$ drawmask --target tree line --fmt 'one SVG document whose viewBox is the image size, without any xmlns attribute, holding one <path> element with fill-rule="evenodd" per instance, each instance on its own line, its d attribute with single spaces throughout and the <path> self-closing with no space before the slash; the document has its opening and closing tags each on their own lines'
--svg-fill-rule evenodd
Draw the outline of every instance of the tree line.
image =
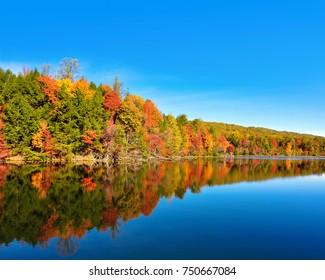
<svg viewBox="0 0 325 280">
<path fill-rule="evenodd" d="M 157 158 L 167 158 L 193 156 L 252 155 L 325 156 L 325 138 L 311 135 L 275 131 L 262 128 L 250 128 L 220 123 L 205 122 L 199 119 L 189 120 L 185 114 L 175 117 L 171 114 L 162 114 L 152 100 L 146 100 L 140 96 L 124 91 L 122 83 L 116 78 L 113 85 L 89 83 L 85 77 L 75 78 L 79 68 L 77 59 L 65 58 L 61 63 L 56 75 L 49 75 L 49 65 L 44 65 L 41 70 L 24 68 L 22 73 L 17 75 L 8 70 L 0 69 L 0 160 L 50 161 L 87 159 L 105 160 L 113 162 Z"/>
</svg>

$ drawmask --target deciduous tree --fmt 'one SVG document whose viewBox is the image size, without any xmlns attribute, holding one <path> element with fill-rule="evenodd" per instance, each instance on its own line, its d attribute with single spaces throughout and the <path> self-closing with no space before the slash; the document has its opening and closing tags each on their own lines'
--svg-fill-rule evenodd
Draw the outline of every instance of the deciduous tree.
<svg viewBox="0 0 325 280">
<path fill-rule="evenodd" d="M 79 73 L 80 69 L 80 66 L 77 59 L 75 58 L 65 58 L 60 61 L 60 62 L 58 70 L 58 77 L 61 79 L 68 79 L 72 81 L 74 80 L 75 76 Z"/>
</svg>

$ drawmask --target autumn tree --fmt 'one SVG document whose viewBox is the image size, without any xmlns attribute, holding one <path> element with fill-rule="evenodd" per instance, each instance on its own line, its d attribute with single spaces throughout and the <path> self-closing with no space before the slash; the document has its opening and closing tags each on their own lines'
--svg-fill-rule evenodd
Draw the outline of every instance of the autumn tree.
<svg viewBox="0 0 325 280">
<path fill-rule="evenodd" d="M 166 151 L 165 142 L 163 138 L 163 135 L 156 133 L 153 134 L 149 133 L 145 135 L 145 141 L 149 149 L 149 153 L 154 156 L 161 156 L 165 155 Z"/>
<path fill-rule="evenodd" d="M 287 142 L 287 144 L 285 146 L 285 151 L 286 155 L 290 156 L 292 153 L 292 146 L 291 142 Z"/>
<path fill-rule="evenodd" d="M 48 100 L 51 102 L 54 107 L 58 107 L 57 106 L 60 102 L 58 97 L 58 93 L 60 89 L 56 81 L 53 77 L 45 75 L 38 77 L 37 80 L 41 85 L 41 89 L 43 93 L 47 96 Z"/>
<path fill-rule="evenodd" d="M 82 141 L 86 144 L 90 145 L 93 144 L 94 140 L 97 138 L 97 134 L 96 131 L 92 130 L 87 130 L 85 136 L 84 134 L 83 139 Z"/>
<path fill-rule="evenodd" d="M 105 158 L 113 162 L 116 161 L 126 144 L 126 139 L 125 132 L 122 127 L 122 126 L 118 124 L 114 124 L 112 119 L 109 119 L 107 127 L 102 134 L 102 141 Z"/>
<path fill-rule="evenodd" d="M 159 123 L 162 119 L 162 115 L 154 103 L 150 100 L 146 100 L 143 106 L 143 113 L 144 125 L 145 129 L 149 132 L 154 132 L 154 131 L 159 129 Z"/>
<path fill-rule="evenodd" d="M 86 153 L 92 152 L 93 151 L 92 147 L 96 140 L 97 140 L 98 136 L 95 130 L 87 130 L 83 136 L 82 134 L 82 142 L 85 144 L 86 148 Z"/>
<path fill-rule="evenodd" d="M 126 96 L 124 100 L 124 101 L 128 102 L 132 102 L 137 108 L 142 115 L 143 113 L 145 101 L 142 97 L 138 95 L 131 94 L 127 96 Z"/>
<path fill-rule="evenodd" d="M 201 134 L 202 139 L 203 147 L 207 153 L 211 153 L 212 150 L 214 145 L 213 136 L 209 133 L 207 129 L 204 129 Z"/>
<path fill-rule="evenodd" d="M 165 152 L 165 142 L 162 135 L 159 131 L 159 125 L 162 120 L 162 115 L 155 105 L 151 100 L 147 100 L 142 104 L 143 99 L 139 99 L 135 104 L 139 103 L 138 104 L 138 108 L 139 106 L 142 110 L 142 124 L 144 128 L 145 137 L 144 137 L 146 145 L 148 148 L 150 154 L 156 156 L 162 156 Z"/>
<path fill-rule="evenodd" d="M 235 150 L 233 145 L 231 143 L 227 148 L 227 153 L 232 154 L 233 154 Z"/>
<path fill-rule="evenodd" d="M 73 82 L 70 79 L 66 78 L 62 78 L 64 79 L 60 79 L 56 80 L 56 83 L 60 90 L 59 91 L 60 95 L 60 99 L 65 98 L 65 94 L 66 95 L 69 97 L 76 97 L 75 93 L 73 92 L 74 88 Z"/>
<path fill-rule="evenodd" d="M 176 120 L 179 127 L 180 132 L 182 137 L 182 155 L 188 155 L 190 151 L 191 141 L 191 137 L 188 132 L 189 120 L 188 120 L 186 115 L 184 114 L 177 116 Z M 193 130 L 192 133 L 193 135 Z"/>
<path fill-rule="evenodd" d="M 186 155 L 199 155 L 201 154 L 203 150 L 203 146 L 202 139 L 198 134 L 197 136 L 191 124 L 189 122 L 185 127 L 185 141 L 183 144 L 184 149 L 183 150 Z"/>
<path fill-rule="evenodd" d="M 51 156 L 55 154 L 54 149 L 54 148 L 53 138 L 49 130 L 48 123 L 45 121 L 41 121 L 39 125 L 39 128 L 37 132 L 32 138 L 32 147 L 36 149 L 47 154 L 51 155 Z"/>
<path fill-rule="evenodd" d="M 230 146 L 230 144 L 226 137 L 222 135 L 218 138 L 218 146 L 220 150 L 220 151 L 225 152 L 227 151 L 228 146 Z"/>
<path fill-rule="evenodd" d="M 214 145 L 214 142 L 212 134 L 209 132 L 205 124 L 202 120 L 198 119 L 197 119 L 193 121 L 193 128 L 195 129 L 197 136 L 197 141 L 202 143 L 202 147 L 205 153 L 211 153 L 212 150 Z"/>
<path fill-rule="evenodd" d="M 76 94 L 79 92 L 83 94 L 86 100 L 87 99 L 91 99 L 95 93 L 95 91 L 90 88 L 90 84 L 88 82 L 85 78 L 81 78 L 73 83 L 71 91 Z"/>
<path fill-rule="evenodd" d="M 181 151 L 182 137 L 181 133 L 177 124 L 177 122 L 174 116 L 170 114 L 163 117 L 163 120 L 161 124 L 161 130 L 165 144 L 166 154 L 168 156 L 174 156 L 178 155 Z"/>
<path fill-rule="evenodd" d="M 277 154 L 278 142 L 276 139 L 272 139 L 271 143 L 272 147 L 272 155 L 276 155 Z"/>
<path fill-rule="evenodd" d="M 141 125 L 141 113 L 140 111 L 134 103 L 129 99 L 125 99 L 127 100 L 123 101 L 119 110 L 117 118 L 118 123 L 122 125 L 124 129 L 127 133 L 136 132 L 140 129 Z"/>
<path fill-rule="evenodd" d="M 142 154 L 146 152 L 146 147 L 144 143 L 144 132 L 142 126 L 142 114 L 138 108 L 133 101 L 132 96 L 128 96 L 122 103 L 120 108 L 117 114 L 117 119 L 116 124 L 120 125 L 123 129 L 125 133 L 125 141 L 124 150 L 127 155 L 129 155 L 131 151 L 134 155 Z"/>
<path fill-rule="evenodd" d="M 119 110 L 122 103 L 121 95 L 120 95 L 119 91 L 113 89 L 108 85 L 103 85 L 101 88 L 103 92 L 104 97 L 103 104 L 106 112 L 109 116 L 109 117 L 113 118 L 113 122 L 115 123 L 117 115 L 118 110 Z"/>
</svg>

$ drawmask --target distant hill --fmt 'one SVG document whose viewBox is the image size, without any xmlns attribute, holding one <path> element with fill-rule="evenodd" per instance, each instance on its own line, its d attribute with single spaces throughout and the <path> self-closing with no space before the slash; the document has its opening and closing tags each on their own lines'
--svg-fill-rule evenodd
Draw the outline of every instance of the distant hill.
<svg viewBox="0 0 325 280">
<path fill-rule="evenodd" d="M 278 155 L 302 155 L 309 156 L 324 155 L 324 147 L 325 139 L 324 137 L 293 132 L 281 131 L 260 127 L 246 127 L 233 124 L 228 124 L 220 122 L 204 122 L 209 129 L 209 130 L 215 133 L 216 137 L 225 136 L 237 150 L 238 154 L 253 154 Z M 255 154 L 252 150 L 256 145 Z"/>
</svg>

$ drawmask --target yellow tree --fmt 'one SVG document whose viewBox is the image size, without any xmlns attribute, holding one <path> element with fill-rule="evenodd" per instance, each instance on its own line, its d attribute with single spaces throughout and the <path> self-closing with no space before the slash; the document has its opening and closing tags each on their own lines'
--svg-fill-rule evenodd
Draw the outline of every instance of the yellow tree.
<svg viewBox="0 0 325 280">
<path fill-rule="evenodd" d="M 93 92 L 95 91 L 90 89 L 90 86 L 87 80 L 83 78 L 80 79 L 73 83 L 71 90 L 71 91 L 75 93 L 79 92 L 83 93 L 86 99 L 91 99 L 93 96 L 95 92 Z"/>
<path fill-rule="evenodd" d="M 291 142 L 288 142 L 285 147 L 285 153 L 290 156 L 291 154 L 292 156 L 292 146 Z"/>
</svg>

